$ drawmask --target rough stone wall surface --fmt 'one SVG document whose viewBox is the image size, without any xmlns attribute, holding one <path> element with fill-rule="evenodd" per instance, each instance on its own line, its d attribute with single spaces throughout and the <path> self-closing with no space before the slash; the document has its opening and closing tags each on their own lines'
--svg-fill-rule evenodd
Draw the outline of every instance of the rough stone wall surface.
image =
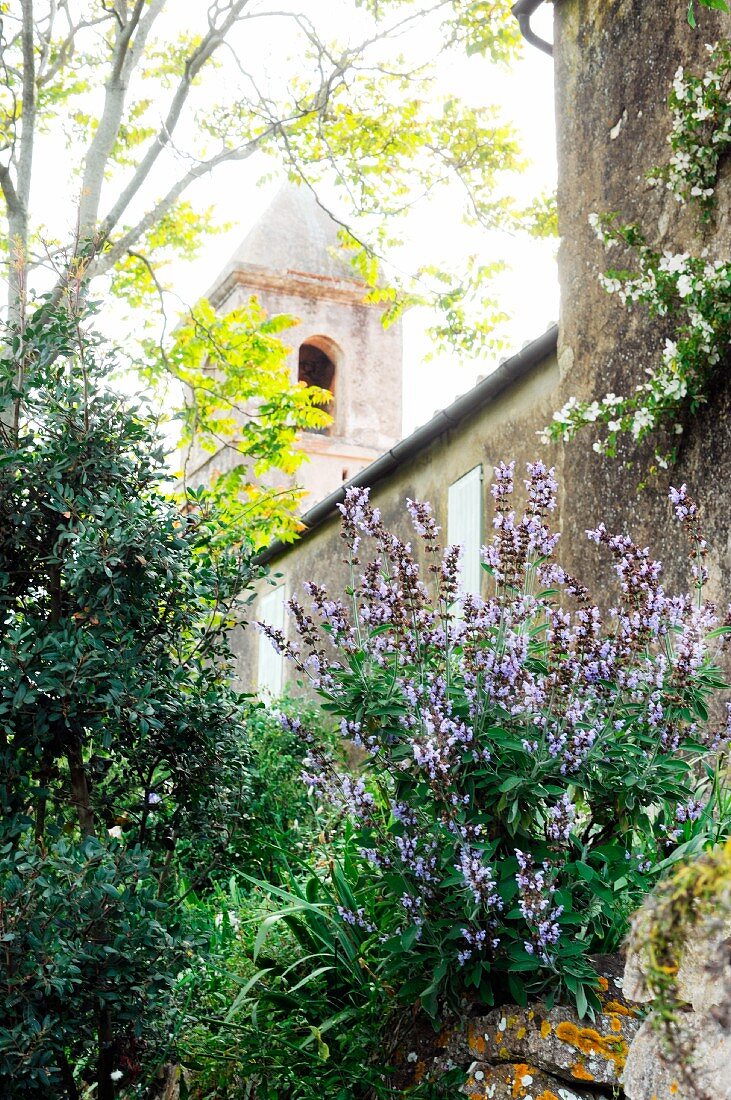
<svg viewBox="0 0 731 1100">
<path fill-rule="evenodd" d="M 647 173 L 670 156 L 666 140 L 670 127 L 666 99 L 677 67 L 703 72 L 707 56 L 705 44 L 731 33 L 731 15 L 700 10 L 696 32 L 686 22 L 687 5 L 679 0 L 660 4 L 655 0 L 556 0 L 554 46 L 558 153 L 561 311 L 559 345 L 561 404 L 573 393 L 582 399 L 629 391 L 643 378 L 646 367 L 658 363 L 666 333 L 640 306 L 629 311 L 599 286 L 596 276 L 608 266 L 626 266 L 616 248 L 607 256 L 588 223 L 589 213 L 620 212 L 624 221 L 639 223 L 654 246 L 675 251 L 708 249 L 712 257 L 728 256 L 731 239 L 731 178 L 727 164 L 718 191 L 718 221 L 704 232 L 694 211 L 682 208 L 666 188 L 649 186 Z M 591 451 L 588 432 L 566 447 L 564 474 L 569 498 L 564 520 L 566 554 L 583 562 L 583 530 L 603 519 L 610 528 L 627 529 L 661 557 L 672 580 L 682 584 L 687 574 L 682 544 L 668 520 L 666 485 L 686 482 L 701 504 L 710 548 L 711 592 L 721 598 L 727 596 L 731 562 L 728 516 L 728 483 L 731 472 L 731 382 L 719 383 L 703 413 L 688 421 L 678 466 L 645 491 L 635 492 L 651 449 L 628 448 L 623 456 L 635 462 L 629 471 Z"/>
<path fill-rule="evenodd" d="M 731 1100 L 731 919 L 729 915 L 730 897 L 726 892 L 715 899 L 712 913 L 686 928 L 673 991 L 679 1002 L 672 1027 L 658 1026 L 657 1013 L 651 1013 L 643 1022 L 630 1047 L 621 1082 L 629 1100 Z M 623 994 L 636 1002 L 647 1003 L 651 999 L 646 974 L 645 946 L 649 933 L 649 925 L 656 917 L 651 906 L 645 905 L 633 919 L 623 982 Z"/>
<path fill-rule="evenodd" d="M 536 366 L 532 373 L 488 406 L 443 435 L 411 462 L 373 488 L 372 500 L 381 510 L 385 524 L 404 539 L 413 540 L 413 530 L 404 506 L 407 497 L 431 502 L 446 539 L 448 489 L 451 484 L 479 464 L 483 466 L 484 494 L 487 499 L 493 467 L 498 461 L 516 459 L 518 472 L 538 457 L 556 463 L 560 458 L 560 448 L 548 450 L 538 442 L 536 432 L 542 428 L 555 405 L 558 373 L 555 357 Z M 302 583 L 308 579 L 325 584 L 334 595 L 341 595 L 349 580 L 343 558 L 338 519 L 334 517 L 272 562 L 272 574 L 281 573 L 287 595 L 302 595 Z M 237 676 L 244 690 L 256 690 L 259 636 L 254 630 L 234 631 L 232 642 L 237 660 Z M 483 519 L 484 538 L 488 535 L 489 512 Z M 288 671 L 290 685 L 296 677 Z"/>
<path fill-rule="evenodd" d="M 524 1007 L 507 1004 L 479 1014 L 472 1013 L 446 1021 L 437 1035 L 425 1020 L 403 1039 L 394 1057 L 397 1068 L 395 1084 L 407 1094 L 409 1087 L 423 1080 L 437 1080 L 455 1067 L 467 1075 L 459 1092 L 471 1100 L 586 1100 L 619 1096 L 626 1055 L 641 1024 L 634 1005 L 628 1003 L 621 990 L 621 962 L 617 956 L 596 957 L 599 978 L 599 996 L 603 1007 L 594 1020 L 580 1019 L 572 1008 L 565 1006 L 548 1007 L 538 1000 Z"/>
</svg>

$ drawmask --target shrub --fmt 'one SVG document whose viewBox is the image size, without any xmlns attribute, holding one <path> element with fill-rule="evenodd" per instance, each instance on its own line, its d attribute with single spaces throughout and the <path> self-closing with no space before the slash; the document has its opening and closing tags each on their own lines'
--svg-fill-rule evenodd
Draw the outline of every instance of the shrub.
<svg viewBox="0 0 731 1100">
<path fill-rule="evenodd" d="M 224 916 L 209 947 L 206 984 L 197 983 L 196 1002 L 189 1004 L 179 1044 L 189 1071 L 190 1096 L 196 1100 L 248 1096 L 261 1100 L 341 1100 L 395 1098 L 404 1094 L 392 1081 L 393 1055 L 413 1027 L 412 1013 L 404 1014 L 392 991 L 364 962 L 359 939 L 337 913 L 339 893 L 316 872 L 308 874 L 290 872 L 283 885 L 264 884 L 243 895 L 233 880 L 219 900 Z M 455 1095 L 454 1086 L 465 1080 L 462 1071 L 453 1071 L 408 1092 L 416 1100 L 444 1100 Z M 333 868 L 340 891 L 348 892 L 339 868 Z"/>
<path fill-rule="evenodd" d="M 306 858 L 315 847 L 317 837 L 330 820 L 325 807 L 314 804 L 301 780 L 301 775 L 309 748 L 290 726 L 297 720 L 307 726 L 319 750 L 338 755 L 339 738 L 323 720 L 318 707 L 312 702 L 284 698 L 278 701 L 275 708 L 258 704 L 250 708 L 245 715 L 243 746 L 247 755 L 247 797 L 239 818 L 231 824 L 235 831 L 227 860 L 219 860 L 217 871 L 221 877 L 228 867 L 231 872 L 276 880 L 278 866 Z M 292 721 L 281 721 L 284 714 Z"/>
<path fill-rule="evenodd" d="M 91 1084 L 101 1072 L 118 1075 L 129 1089 L 155 1071 L 169 1048 L 169 1033 L 177 1013 L 175 982 L 194 945 L 171 919 L 169 907 L 158 898 L 158 882 L 147 853 L 115 843 L 106 846 L 92 837 L 79 844 L 67 839 L 56 840 L 45 852 L 27 836 L 19 847 L 5 846 L 0 861 L 0 936 L 3 952 L 1 991 L 4 1017 L 0 1026 L 0 1077 L 10 1097 L 81 1096 L 84 1083 Z M 139 1019 L 144 1009 L 144 1027 Z"/>
<path fill-rule="evenodd" d="M 0 370 L 0 885 L 3 952 L 0 961 L 0 1093 L 7 1097 L 77 1096 L 92 1083 L 98 1100 L 143 1088 L 168 1053 L 160 1039 L 174 1028 L 176 975 L 194 949 L 186 928 L 185 890 L 209 882 L 214 854 L 226 848 L 246 785 L 246 762 L 240 751 L 242 700 L 230 685 L 226 632 L 251 573 L 247 546 L 235 546 L 218 522 L 205 493 L 190 494 L 184 511 L 166 494 L 164 457 L 155 419 L 108 384 L 118 357 L 83 327 L 78 316 L 39 310 L 30 324 L 4 341 Z"/>
<path fill-rule="evenodd" d="M 338 809 L 346 822 L 347 860 L 334 861 L 331 877 L 337 912 L 371 971 L 434 1014 L 441 995 L 455 1003 L 467 992 L 490 1004 L 495 998 L 569 995 L 581 1011 L 598 1006 L 590 953 L 615 948 L 626 928 L 627 917 L 654 879 L 656 864 L 682 842 L 721 834 L 712 768 L 696 770 L 728 743 L 729 729 L 709 725 L 706 699 L 723 684 L 709 657 L 709 638 L 726 630 L 702 598 L 706 546 L 698 531 L 696 508 L 684 489 L 672 492 L 674 507 L 692 540 L 694 595 L 670 597 L 660 585 L 660 566 L 625 536 L 611 536 L 602 525 L 588 537 L 610 552 L 620 584 L 619 605 L 606 615 L 554 559 L 557 537 L 548 525 L 557 500 L 553 472 L 540 463 L 528 467 L 526 509 L 519 517 L 511 505 L 513 466 L 496 468 L 494 536 L 482 552 L 492 588 L 487 599 L 459 594 L 459 548 L 439 549 L 438 530 L 428 505 L 409 502 L 409 513 L 427 565 L 423 573 L 409 546 L 385 529 L 365 490 L 350 489 L 341 513 L 354 580 L 344 602 L 314 583 L 306 584 L 312 615 L 294 598 L 289 605 L 300 640 L 291 645 L 279 631 L 260 626 L 310 680 L 328 712 L 339 717 L 343 734 L 364 748 L 367 758 L 361 778 L 344 773 L 321 751 L 310 752 L 305 782 Z M 289 727 L 306 739 L 306 729 L 294 721 Z"/>
</svg>

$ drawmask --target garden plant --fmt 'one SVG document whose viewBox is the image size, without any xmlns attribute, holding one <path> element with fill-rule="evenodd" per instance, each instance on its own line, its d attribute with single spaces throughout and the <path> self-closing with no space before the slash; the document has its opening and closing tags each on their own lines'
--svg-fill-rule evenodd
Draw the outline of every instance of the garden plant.
<svg viewBox="0 0 731 1100">
<path fill-rule="evenodd" d="M 158 425 L 145 408 L 122 396 L 109 379 L 120 361 L 68 303 L 6 335 L 0 365 L 0 1051 L 0 1094 L 13 1098 L 94 1096 L 141 1095 L 174 1049 L 177 1022 L 198 978 L 190 959 L 204 957 L 214 918 L 197 904 L 235 840 L 236 825 L 249 798 L 250 778 L 243 736 L 244 702 L 230 685 L 227 627 L 240 615 L 252 569 L 248 544 L 234 541 L 216 520 L 205 493 L 189 494 L 184 511 L 169 495 Z"/>
<path fill-rule="evenodd" d="M 329 904 L 367 972 L 399 1001 L 417 1002 L 433 1016 L 446 1004 L 459 1007 L 465 995 L 487 1004 L 538 997 L 573 1001 L 581 1014 L 599 1007 L 592 953 L 616 950 L 626 930 L 628 916 L 664 868 L 682 853 L 724 836 L 727 824 L 717 765 L 729 741 L 728 718 L 709 719 L 709 697 L 724 687 L 711 655 L 728 628 L 703 598 L 706 546 L 698 527 L 697 509 L 684 487 L 671 492 L 672 507 L 690 539 L 692 591 L 676 597 L 663 591 L 660 565 L 627 537 L 611 535 L 602 525 L 586 534 L 611 558 L 617 582 L 616 607 L 603 611 L 578 579 L 567 575 L 555 558 L 558 537 L 549 525 L 558 490 L 552 471 L 539 462 L 528 467 L 525 510 L 513 508 L 514 467 L 497 466 L 494 486 L 494 535 L 482 552 L 490 590 L 485 599 L 459 592 L 459 548 L 441 548 L 429 505 L 408 501 L 419 553 L 385 528 L 365 489 L 349 489 L 343 507 L 342 543 L 352 572 L 345 598 L 333 597 L 315 582 L 305 585 L 311 608 L 289 601 L 297 640 L 261 624 L 275 646 L 291 659 L 364 757 L 361 775 L 346 773 L 314 746 L 303 778 L 316 798 L 329 801 L 342 817 L 341 836 L 331 844 L 322 895 L 311 884 L 305 904 Z M 282 718 L 307 741 L 307 729 Z"/>
</svg>

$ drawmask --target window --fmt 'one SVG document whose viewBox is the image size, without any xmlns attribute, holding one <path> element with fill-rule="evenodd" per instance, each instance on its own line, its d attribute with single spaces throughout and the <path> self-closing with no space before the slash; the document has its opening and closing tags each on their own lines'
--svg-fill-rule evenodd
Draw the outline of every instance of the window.
<svg viewBox="0 0 731 1100">
<path fill-rule="evenodd" d="M 275 651 L 270 640 L 264 634 L 260 634 L 258 652 L 258 677 L 257 681 L 259 693 L 277 697 L 283 693 L 283 657 Z M 259 620 L 277 630 L 284 630 L 285 616 L 285 589 L 283 584 L 265 593 L 259 601 Z"/>
<path fill-rule="evenodd" d="M 480 552 L 482 543 L 482 466 L 478 465 L 448 487 L 448 544 L 457 544 L 463 547 L 460 569 L 461 585 L 465 592 L 475 595 L 480 595 L 482 573 Z"/>
<path fill-rule="evenodd" d="M 328 390 L 334 394 L 336 369 L 338 350 L 333 341 L 321 336 L 312 336 L 299 347 L 298 380 L 308 386 L 314 386 Z M 328 404 L 321 407 L 332 416 L 334 415 L 334 401 L 331 400 Z M 323 434 L 329 434 L 332 424 L 320 429 L 308 429 Z"/>
</svg>

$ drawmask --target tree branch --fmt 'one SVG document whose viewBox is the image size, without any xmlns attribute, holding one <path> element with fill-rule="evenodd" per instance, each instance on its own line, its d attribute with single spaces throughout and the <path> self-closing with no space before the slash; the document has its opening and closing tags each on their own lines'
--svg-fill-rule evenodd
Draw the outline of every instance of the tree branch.
<svg viewBox="0 0 731 1100">
<path fill-rule="evenodd" d="M 161 152 L 169 144 L 179 121 L 195 77 L 224 41 L 225 37 L 248 4 L 249 0 L 235 0 L 221 26 L 212 26 L 185 63 L 183 74 L 171 101 L 167 114 L 159 130 L 136 169 L 131 179 L 101 223 L 99 234 L 102 240 L 106 240 L 147 178 Z"/>
<path fill-rule="evenodd" d="M 33 0 L 22 0 L 22 45 L 23 63 L 22 86 L 22 125 L 17 183 L 17 193 L 25 215 L 27 211 L 30 188 L 35 132 L 36 105 Z"/>
<path fill-rule="evenodd" d="M 95 236 L 102 188 L 107 164 L 118 135 L 123 116 L 130 76 L 141 57 L 147 37 L 166 0 L 153 0 L 143 19 L 145 0 L 136 0 L 131 15 L 126 22 L 116 13 L 120 25 L 112 53 L 110 74 L 106 84 L 104 105 L 97 129 L 87 151 L 83 169 L 79 210 L 79 234 L 82 242 L 91 241 Z"/>
<path fill-rule="evenodd" d="M 276 124 L 242 146 L 223 150 L 214 156 L 198 163 L 180 178 L 156 204 L 138 221 L 136 225 L 128 230 L 104 253 L 100 251 L 105 239 L 99 234 L 97 241 L 97 256 L 89 268 L 89 277 L 96 277 L 109 271 L 123 255 L 131 249 L 145 232 L 157 223 L 178 200 L 191 184 L 223 163 L 227 162 L 242 161 L 252 156 L 269 137 L 273 136 L 280 124 Z"/>
</svg>

